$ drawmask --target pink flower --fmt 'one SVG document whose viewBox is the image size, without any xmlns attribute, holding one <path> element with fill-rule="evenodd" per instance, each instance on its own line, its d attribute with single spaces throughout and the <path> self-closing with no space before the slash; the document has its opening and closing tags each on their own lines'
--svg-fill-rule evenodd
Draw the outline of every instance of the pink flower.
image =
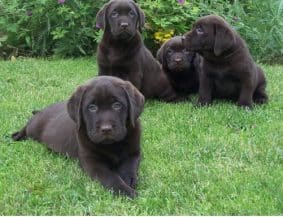
<svg viewBox="0 0 283 217">
<path fill-rule="evenodd" d="M 185 3 L 185 0 L 177 0 L 178 3 L 182 5 Z"/>
<path fill-rule="evenodd" d="M 60 4 L 64 4 L 65 2 L 65 0 L 58 0 L 59 5 Z"/>
</svg>

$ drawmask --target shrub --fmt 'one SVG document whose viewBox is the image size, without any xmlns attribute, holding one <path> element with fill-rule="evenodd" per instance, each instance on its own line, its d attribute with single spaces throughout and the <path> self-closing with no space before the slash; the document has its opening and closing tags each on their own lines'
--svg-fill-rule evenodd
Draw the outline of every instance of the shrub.
<svg viewBox="0 0 283 217">
<path fill-rule="evenodd" d="M 63 56 L 69 56 L 92 55 L 95 50 L 95 46 L 96 35 L 93 30 L 95 25 L 95 17 L 96 11 L 100 8 L 103 3 L 96 3 L 91 0 L 86 0 L 82 1 L 76 0 L 44 0 L 22 1 L 16 1 L 4 0 L 0 2 L 0 8 L 4 16 L 1 16 L 0 21 L 0 25 L 4 27 L 4 30 L 0 29 L 0 35 L 2 33 L 2 37 L 0 36 L 0 41 L 2 41 L 2 47 L 11 48 L 16 48 L 21 55 L 29 55 L 44 56 L 52 54 L 57 54 Z"/>
<path fill-rule="evenodd" d="M 259 60 L 261 60 L 264 62 L 272 62 L 283 63 L 283 0 L 279 1 L 273 0 L 269 1 L 251 0 L 242 0 L 242 9 L 238 15 L 239 19 L 237 26 L 236 24 L 237 29 L 246 40 L 254 57 Z"/>
<path fill-rule="evenodd" d="M 63 56 L 75 56 L 90 55 L 94 54 L 97 43 L 101 37 L 102 31 L 95 28 L 95 15 L 99 9 L 107 0 L 98 1 L 88 0 L 35 0 L 31 1 L 7 0 L 2 0 L 0 3 L 0 20 L 0 49 L 2 48 L 0 55 L 9 54 L 13 51 L 13 55 L 21 55 L 44 56 L 53 54 Z M 243 37 L 247 41 L 251 51 L 255 58 L 267 62 L 275 61 L 278 62 L 282 61 L 283 51 L 283 21 L 282 17 L 283 9 L 283 0 L 273 0 L 269 1 L 253 0 L 166 0 L 139 0 L 138 3 L 145 12 L 146 16 L 146 26 L 143 35 L 146 44 L 154 54 L 162 43 L 175 35 L 180 35 L 189 30 L 195 20 L 202 16 L 210 14 L 217 14 L 222 16 L 238 30 Z"/>
<path fill-rule="evenodd" d="M 210 14 L 217 14 L 223 16 L 242 36 L 247 42 L 251 52 L 255 59 L 267 62 L 283 62 L 283 0 L 280 1 L 276 0 L 267 1 L 255 0 L 236 0 L 232 1 L 218 0 L 168 0 L 164 1 L 160 0 L 147 0 L 139 2 L 145 11 L 147 18 L 147 31 L 143 34 L 147 43 L 152 49 L 156 51 L 160 44 L 167 40 L 168 32 L 174 32 L 174 35 L 180 35 L 189 30 L 195 20 L 202 16 Z"/>
<path fill-rule="evenodd" d="M 168 31 L 174 32 L 174 35 L 181 35 L 187 31 L 191 28 L 193 22 L 200 17 L 205 15 L 212 14 L 216 14 L 223 15 L 226 19 L 230 20 L 233 16 L 232 7 L 231 3 L 224 0 L 216 0 L 212 1 L 200 0 L 156 0 L 158 1 L 150 0 L 146 0 L 144 1 L 140 1 L 141 6 L 145 11 L 147 19 L 147 24 L 146 28 L 147 30 L 144 34 L 147 44 L 149 44 L 152 49 L 157 49 L 162 43 L 169 38 L 164 37 L 160 39 L 156 37 L 157 33 L 166 36 Z"/>
</svg>

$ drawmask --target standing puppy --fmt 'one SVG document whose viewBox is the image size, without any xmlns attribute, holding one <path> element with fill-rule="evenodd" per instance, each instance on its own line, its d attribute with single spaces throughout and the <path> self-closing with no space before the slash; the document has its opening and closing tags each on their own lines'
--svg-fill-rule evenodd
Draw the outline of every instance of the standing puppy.
<svg viewBox="0 0 283 217">
<path fill-rule="evenodd" d="M 199 102 L 202 105 L 210 104 L 215 97 L 237 100 L 239 106 L 252 107 L 252 100 L 256 103 L 263 103 L 267 102 L 268 98 L 265 92 L 266 80 L 262 70 L 255 63 L 251 56 L 244 40 L 230 26 L 225 20 L 218 16 L 210 15 L 201 18 L 195 22 L 192 30 L 184 35 L 184 44 L 186 48 L 192 51 L 200 53 L 203 57 L 203 69 L 200 77 Z"/>
<path fill-rule="evenodd" d="M 171 86 L 166 76 L 162 71 L 161 66 L 154 58 L 150 52 L 145 46 L 139 33 L 144 25 L 145 21 L 144 13 L 133 0 L 112 0 L 106 4 L 98 13 L 96 17 L 97 26 L 104 29 L 104 32 L 102 40 L 98 47 L 97 53 L 97 57 L 99 69 L 99 75 L 112 75 L 131 82 L 143 93 L 146 98 L 158 98 L 167 101 L 173 101 L 176 99 L 176 95 Z"/>
<path fill-rule="evenodd" d="M 189 51 L 185 48 L 182 42 L 182 36 L 176 36 L 171 39 L 163 44 L 157 53 L 157 57 L 158 61 L 162 64 L 163 70 L 166 74 L 173 88 L 177 93 L 179 95 L 188 95 L 192 93 L 196 93 L 198 91 L 199 83 L 200 61 L 200 57 L 197 53 Z"/>
<path fill-rule="evenodd" d="M 54 151 L 71 157 L 78 158 L 82 167 L 90 177 L 99 181 L 105 187 L 111 189 L 116 193 L 122 193 L 132 198 L 136 196 L 135 188 L 137 181 L 137 173 L 140 157 L 140 123 L 138 118 L 142 111 L 144 103 L 144 98 L 141 94 L 130 82 L 109 76 L 102 76 L 91 80 L 87 83 L 77 88 L 68 101 L 54 104 L 36 113 L 21 130 L 13 134 L 12 137 L 16 141 L 31 138 L 47 145 L 47 147 Z"/>
</svg>

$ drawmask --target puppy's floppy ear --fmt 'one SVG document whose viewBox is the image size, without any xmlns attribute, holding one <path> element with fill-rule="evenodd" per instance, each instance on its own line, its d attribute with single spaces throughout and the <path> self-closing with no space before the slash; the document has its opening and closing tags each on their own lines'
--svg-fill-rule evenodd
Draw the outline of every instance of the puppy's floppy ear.
<svg viewBox="0 0 283 217">
<path fill-rule="evenodd" d="M 235 41 L 236 40 L 235 35 L 230 27 L 226 25 L 226 26 L 222 24 L 220 25 L 215 25 L 215 35 L 214 52 L 215 56 L 219 56 L 226 50 L 230 48 L 234 45 Z"/>
<path fill-rule="evenodd" d="M 166 42 L 162 44 L 162 45 L 157 52 L 157 53 L 156 57 L 158 61 L 162 64 L 164 63 L 164 57 L 165 59 L 164 55 L 164 52 L 166 47 L 165 46 Z"/>
<path fill-rule="evenodd" d="M 79 86 L 70 98 L 67 103 L 67 109 L 68 113 L 71 118 L 77 125 L 77 129 L 79 130 L 81 126 L 82 118 L 81 110 L 83 98 L 86 91 L 87 86 Z"/>
<path fill-rule="evenodd" d="M 112 1 L 109 2 L 103 5 L 102 9 L 99 10 L 96 16 L 96 26 L 102 29 L 105 29 L 106 25 L 107 14 L 107 10 L 112 3 Z"/>
<path fill-rule="evenodd" d="M 140 32 L 142 32 L 142 28 L 144 27 L 145 23 L 145 15 L 142 9 L 133 1 L 134 2 L 132 2 L 135 7 L 136 11 L 138 14 L 138 18 L 137 27 Z"/>
<path fill-rule="evenodd" d="M 145 101 L 144 97 L 136 87 L 129 82 L 127 81 L 125 81 L 123 85 L 122 83 L 122 88 L 123 88 L 127 99 L 128 105 L 128 117 L 132 126 L 134 127 L 135 126 L 135 122 L 138 118 L 143 110 L 144 105 L 144 101 Z"/>
</svg>

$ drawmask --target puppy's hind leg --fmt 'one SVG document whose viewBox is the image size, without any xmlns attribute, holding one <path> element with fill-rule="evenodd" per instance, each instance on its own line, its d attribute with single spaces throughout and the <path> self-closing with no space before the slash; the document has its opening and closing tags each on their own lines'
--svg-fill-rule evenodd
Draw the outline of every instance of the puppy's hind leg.
<svg viewBox="0 0 283 217">
<path fill-rule="evenodd" d="M 267 103 L 268 99 L 268 97 L 265 91 L 265 87 L 266 85 L 264 84 L 262 84 L 258 86 L 254 93 L 253 97 L 253 101 L 257 104 L 262 104 Z"/>
<path fill-rule="evenodd" d="M 262 69 L 258 67 L 258 77 L 259 83 L 257 87 L 254 92 L 253 97 L 253 101 L 258 104 L 262 104 L 267 103 L 268 99 L 268 97 L 265 90 L 266 88 L 266 80 L 264 75 Z"/>
</svg>

